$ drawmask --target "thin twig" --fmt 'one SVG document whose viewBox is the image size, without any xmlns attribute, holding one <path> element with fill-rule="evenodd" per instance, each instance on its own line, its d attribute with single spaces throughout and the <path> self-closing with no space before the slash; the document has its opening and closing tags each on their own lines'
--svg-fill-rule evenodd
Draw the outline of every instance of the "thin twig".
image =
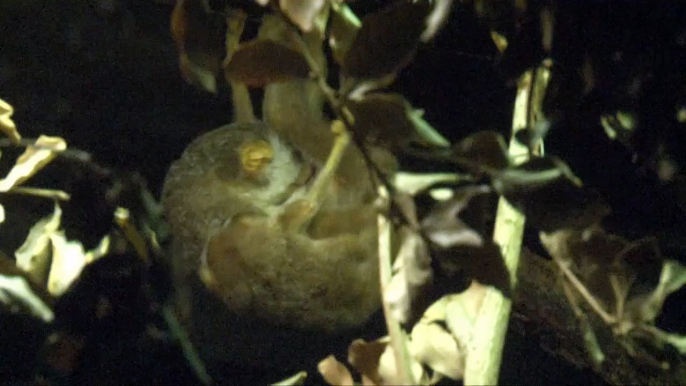
<svg viewBox="0 0 686 386">
<path fill-rule="evenodd" d="M 610 324 L 616 323 L 616 319 L 604 310 L 590 292 L 585 286 L 561 259 L 554 257 L 552 257 L 566 277 L 574 286 L 577 291 L 598 315 L 602 318 L 605 323 Z"/>
</svg>

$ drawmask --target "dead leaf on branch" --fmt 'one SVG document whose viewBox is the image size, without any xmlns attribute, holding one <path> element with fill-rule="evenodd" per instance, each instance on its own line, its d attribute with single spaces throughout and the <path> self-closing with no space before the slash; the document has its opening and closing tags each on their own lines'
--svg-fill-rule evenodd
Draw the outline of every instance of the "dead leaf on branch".
<svg viewBox="0 0 686 386">
<path fill-rule="evenodd" d="M 357 339 L 352 342 L 348 349 L 348 362 L 361 374 L 363 386 L 372 385 L 382 385 L 383 381 L 379 373 L 379 364 L 380 358 L 388 345 L 388 339 L 382 339 L 370 342 L 367 342 L 363 339 Z"/>
<path fill-rule="evenodd" d="M 229 62 L 225 67 L 225 74 L 228 80 L 242 83 L 252 87 L 262 87 L 270 83 L 281 82 L 296 78 L 308 79 L 310 71 L 308 63 L 300 53 L 282 44 L 269 40 L 258 40 L 242 44 L 234 54 Z"/>
</svg>

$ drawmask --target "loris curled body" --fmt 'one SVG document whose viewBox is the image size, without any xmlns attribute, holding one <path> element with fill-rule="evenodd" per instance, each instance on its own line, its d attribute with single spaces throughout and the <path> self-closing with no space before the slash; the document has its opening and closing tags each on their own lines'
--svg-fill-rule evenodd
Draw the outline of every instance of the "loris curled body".
<svg viewBox="0 0 686 386">
<path fill-rule="evenodd" d="M 330 123 L 322 116 L 322 96 L 312 80 L 295 80 L 266 86 L 262 122 L 243 122 L 224 126 L 195 139 L 170 169 L 163 190 L 163 203 L 173 238 L 171 251 L 175 294 L 175 311 L 204 356 L 262 360 L 273 357 L 265 351 L 282 349 L 277 342 L 263 337 L 284 328 L 333 334 L 360 325 L 380 306 L 378 278 L 375 184 L 359 149 L 353 146 L 340 146 L 345 138 L 332 132 Z M 267 17 L 259 33 L 286 41 L 285 24 L 276 17 Z M 371 156 L 385 173 L 393 173 L 396 159 L 384 149 L 369 148 Z M 234 353 L 237 346 L 247 346 L 255 348 L 248 356 L 243 348 Z M 251 337 L 245 330 L 274 327 L 269 331 L 256 331 Z M 331 164 L 330 153 L 340 162 Z"/>
</svg>

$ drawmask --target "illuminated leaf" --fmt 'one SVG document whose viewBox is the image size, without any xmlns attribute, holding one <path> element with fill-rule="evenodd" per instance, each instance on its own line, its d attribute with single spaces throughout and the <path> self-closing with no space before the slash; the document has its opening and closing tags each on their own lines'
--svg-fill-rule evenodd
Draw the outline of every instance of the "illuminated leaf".
<svg viewBox="0 0 686 386">
<path fill-rule="evenodd" d="M 26 239 L 22 245 L 15 251 L 16 265 L 28 274 L 34 282 L 40 285 L 46 285 L 51 261 L 51 245 L 50 236 L 60 228 L 62 211 L 59 205 L 55 204 L 53 214 L 40 220 L 32 226 Z"/>
<path fill-rule="evenodd" d="M 416 51 L 422 34 L 425 29 L 425 19 L 431 10 L 428 2 L 406 2 L 402 1 L 394 4 L 379 12 L 367 16 L 363 19 L 362 26 L 355 36 L 354 40 L 343 61 L 342 70 L 345 75 L 361 80 L 385 78 L 389 76 L 393 77 L 410 62 Z"/>
<path fill-rule="evenodd" d="M 2 99 L 0 99 L 0 131 L 9 137 L 13 142 L 17 143 L 21 138 L 21 136 L 16 129 L 16 125 L 11 117 L 14 111 L 13 107 Z"/>
<path fill-rule="evenodd" d="M 109 236 L 104 237 L 98 247 L 91 251 L 86 251 L 80 241 L 68 241 L 63 231 L 52 232 L 50 236 L 52 247 L 52 263 L 48 280 L 47 288 L 50 293 L 55 296 L 59 296 L 63 294 L 79 276 L 83 269 L 86 265 L 105 255 L 109 249 Z"/>
<path fill-rule="evenodd" d="M 63 138 L 44 136 L 42 135 L 36 140 L 35 145 L 29 146 L 21 156 L 17 159 L 15 164 L 8 174 L 6 178 L 0 180 L 0 192 L 4 192 L 8 191 L 15 186 L 19 185 L 35 174 L 51 161 L 59 152 L 66 150 L 66 143 Z"/>
<path fill-rule="evenodd" d="M 262 87 L 270 83 L 286 81 L 295 78 L 308 78 L 310 72 L 308 63 L 300 53 L 280 43 L 269 40 L 259 40 L 243 44 L 234 54 L 225 68 L 225 73 L 228 80 L 244 83 L 249 86 Z"/>
</svg>

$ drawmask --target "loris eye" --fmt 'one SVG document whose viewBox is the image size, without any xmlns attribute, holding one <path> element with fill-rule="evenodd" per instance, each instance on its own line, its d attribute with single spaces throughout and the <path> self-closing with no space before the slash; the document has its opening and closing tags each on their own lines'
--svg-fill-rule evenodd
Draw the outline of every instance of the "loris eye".
<svg viewBox="0 0 686 386">
<path fill-rule="evenodd" d="M 269 143 L 263 140 L 254 140 L 243 144 L 238 151 L 241 165 L 241 169 L 249 175 L 259 174 L 273 159 L 273 149 Z"/>
</svg>

